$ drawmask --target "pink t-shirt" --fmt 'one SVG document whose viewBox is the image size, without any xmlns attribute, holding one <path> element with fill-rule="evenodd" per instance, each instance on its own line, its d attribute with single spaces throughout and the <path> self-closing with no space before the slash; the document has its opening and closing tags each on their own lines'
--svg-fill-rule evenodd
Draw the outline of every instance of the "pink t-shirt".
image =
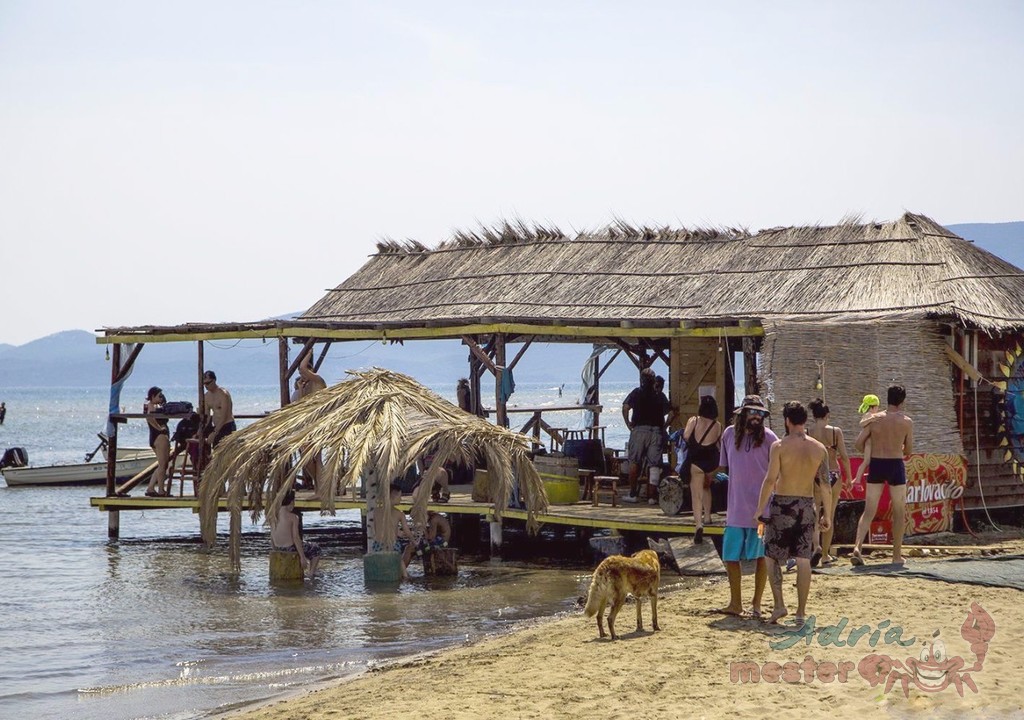
<svg viewBox="0 0 1024 720">
<path fill-rule="evenodd" d="M 741 440 L 739 449 L 735 444 L 735 427 L 731 425 L 724 430 L 721 440 L 721 465 L 727 467 L 729 479 L 726 522 L 727 526 L 746 528 L 755 528 L 754 515 L 762 486 L 769 464 L 770 447 L 779 438 L 769 429 L 765 427 L 765 437 L 760 447 L 754 447 L 751 438 L 747 437 Z"/>
</svg>

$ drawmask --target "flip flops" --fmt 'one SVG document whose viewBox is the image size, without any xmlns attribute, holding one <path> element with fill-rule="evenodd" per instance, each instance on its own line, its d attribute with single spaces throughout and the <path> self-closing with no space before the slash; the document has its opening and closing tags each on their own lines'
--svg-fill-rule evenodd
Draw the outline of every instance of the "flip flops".
<svg viewBox="0 0 1024 720">
<path fill-rule="evenodd" d="M 862 566 L 865 564 L 863 559 L 860 555 L 855 553 L 851 557 L 851 566 Z"/>
<path fill-rule="evenodd" d="M 820 549 L 814 551 L 811 558 L 810 563 L 812 568 L 818 566 L 822 558 L 822 553 Z"/>
<path fill-rule="evenodd" d="M 702 544 L 703 540 L 704 532 L 704 527 L 698 527 L 695 532 L 693 543 L 696 544 Z"/>
<path fill-rule="evenodd" d="M 151 490 L 146 490 L 145 492 L 145 496 L 148 497 L 160 497 L 161 495 L 159 492 Z"/>
</svg>

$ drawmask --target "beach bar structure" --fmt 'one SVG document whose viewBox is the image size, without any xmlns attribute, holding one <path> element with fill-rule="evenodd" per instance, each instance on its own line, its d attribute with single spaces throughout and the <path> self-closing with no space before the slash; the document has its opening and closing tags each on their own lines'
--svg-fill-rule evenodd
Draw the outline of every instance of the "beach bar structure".
<svg viewBox="0 0 1024 720">
<path fill-rule="evenodd" d="M 369 339 L 407 343 L 422 339 L 458 339 L 467 346 L 474 410 L 493 398 L 494 422 L 509 424 L 503 381 L 533 342 L 576 342 L 612 347 L 641 368 L 660 358 L 668 364 L 670 398 L 682 421 L 696 411 L 701 394 L 715 394 L 725 422 L 735 402 L 734 385 L 763 395 L 780 429 L 782 404 L 822 396 L 831 407 L 833 423 L 845 428 L 851 444 L 858 425 L 857 407 L 866 392 L 884 397 L 887 386 L 896 382 L 907 389 L 906 411 L 915 419 L 914 497 L 921 502 L 915 531 L 949 529 L 951 502 L 962 496 L 966 510 L 1024 507 L 1024 272 L 921 215 L 908 213 L 890 222 L 844 221 L 834 226 L 783 227 L 761 230 L 646 227 L 617 222 L 601 230 L 567 234 L 555 228 L 516 223 L 460 233 L 433 248 L 414 242 L 382 242 L 367 263 L 295 319 L 242 324 L 199 324 L 102 329 L 101 343 L 118 344 L 236 338 L 279 339 L 281 403 L 287 404 L 290 380 L 302 355 L 320 348 L 317 367 L 332 343 Z M 593 359 L 595 381 L 607 367 L 607 354 Z M 586 402 L 599 411 L 599 382 Z M 291 344 L 299 345 L 298 357 L 290 358 Z"/>
</svg>

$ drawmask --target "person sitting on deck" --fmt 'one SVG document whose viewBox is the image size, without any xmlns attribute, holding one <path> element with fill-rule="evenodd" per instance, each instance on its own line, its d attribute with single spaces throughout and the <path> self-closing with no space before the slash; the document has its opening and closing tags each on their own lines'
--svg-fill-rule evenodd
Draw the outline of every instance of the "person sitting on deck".
<svg viewBox="0 0 1024 720">
<path fill-rule="evenodd" d="M 271 549 L 280 552 L 297 552 L 302 567 L 305 572 L 308 568 L 308 575 L 311 580 L 315 577 L 321 554 L 321 549 L 316 543 L 302 541 L 301 518 L 295 511 L 295 492 L 289 489 L 285 494 L 278 512 L 278 518 L 271 531 Z"/>
</svg>

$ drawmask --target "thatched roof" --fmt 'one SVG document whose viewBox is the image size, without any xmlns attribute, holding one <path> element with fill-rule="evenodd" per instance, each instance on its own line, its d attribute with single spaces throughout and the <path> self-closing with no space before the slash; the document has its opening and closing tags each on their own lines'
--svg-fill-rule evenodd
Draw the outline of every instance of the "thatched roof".
<svg viewBox="0 0 1024 720">
<path fill-rule="evenodd" d="M 911 317 L 945 318 L 993 332 L 1024 327 L 1024 272 L 947 230 L 927 217 L 908 213 L 893 222 L 879 223 L 848 220 L 834 226 L 773 228 L 752 234 L 738 229 L 683 229 L 636 227 L 619 222 L 599 231 L 568 235 L 555 228 L 510 223 L 473 233 L 461 232 L 432 250 L 417 242 L 381 242 L 378 254 L 300 317 L 311 325 L 444 327 L 478 323 L 527 322 L 617 326 L 626 319 L 640 326 L 675 326 L 684 321 L 728 323 L 744 320 L 836 320 Z"/>
<path fill-rule="evenodd" d="M 528 528 L 537 529 L 536 514 L 548 507 L 543 485 L 528 454 L 529 438 L 467 413 L 405 375 L 377 368 L 363 372 L 350 372 L 350 379 L 308 396 L 227 437 L 219 444 L 200 486 L 200 510 L 203 539 L 210 545 L 216 540 L 217 499 L 226 483 L 229 511 L 240 514 L 244 498 L 249 498 L 253 523 L 264 515 L 275 522 L 283 495 L 291 486 L 296 472 L 318 452 L 323 452 L 324 466 L 316 487 L 323 513 L 335 513 L 335 499 L 360 480 L 371 467 L 382 481 L 382 501 L 387 509 L 387 483 L 400 476 L 422 455 L 433 452 L 436 469 L 451 461 L 471 463 L 486 462 L 496 517 L 500 518 L 511 497 L 515 477 L 528 514 Z M 237 570 L 238 537 L 233 527 L 230 554 Z M 420 508 L 425 518 L 426 497 L 430 490 L 427 478 Z M 393 541 L 395 523 L 391 522 L 387 531 Z"/>
</svg>

